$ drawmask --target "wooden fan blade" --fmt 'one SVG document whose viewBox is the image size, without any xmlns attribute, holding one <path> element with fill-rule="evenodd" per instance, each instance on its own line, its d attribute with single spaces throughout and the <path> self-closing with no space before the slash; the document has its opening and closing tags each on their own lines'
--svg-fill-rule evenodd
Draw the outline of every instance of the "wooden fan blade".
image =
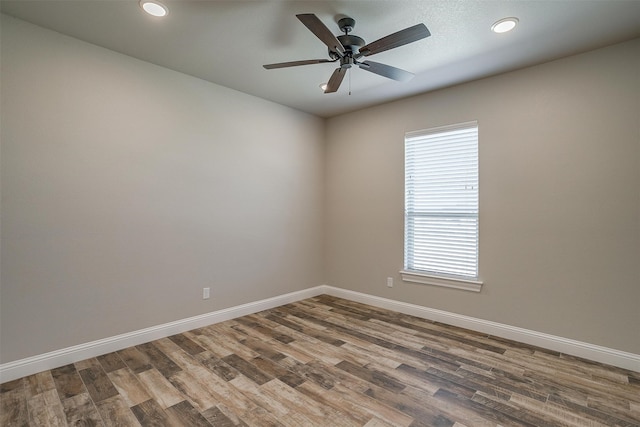
<svg viewBox="0 0 640 427">
<path fill-rule="evenodd" d="M 389 35 L 366 45 L 359 49 L 359 54 L 357 57 L 367 56 L 375 54 L 411 43 L 430 36 L 430 32 L 425 25 L 421 23 Z"/>
<path fill-rule="evenodd" d="M 327 84 L 327 88 L 325 89 L 324 93 L 332 93 L 337 91 L 340 86 L 343 79 L 346 74 L 347 68 L 337 68 L 333 73 L 329 80 Z"/>
<path fill-rule="evenodd" d="M 391 66 L 371 61 L 366 61 L 358 64 L 361 69 L 392 79 L 398 81 L 407 81 L 413 78 L 414 74 L 410 72 Z"/>
<path fill-rule="evenodd" d="M 323 23 L 315 14 L 297 14 L 297 18 L 332 51 L 336 52 L 341 56 L 343 56 L 345 52 L 344 48 L 340 42 L 336 37 Z"/>
<path fill-rule="evenodd" d="M 262 65 L 266 69 L 273 69 L 290 67 L 315 64 L 334 62 L 333 60 L 323 59 L 315 59 L 311 60 L 306 60 L 278 63 Z"/>
</svg>

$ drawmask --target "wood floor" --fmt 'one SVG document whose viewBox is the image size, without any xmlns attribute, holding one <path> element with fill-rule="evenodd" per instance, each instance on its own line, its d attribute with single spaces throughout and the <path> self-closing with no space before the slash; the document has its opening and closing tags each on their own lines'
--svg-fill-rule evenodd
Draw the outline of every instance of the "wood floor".
<svg viewBox="0 0 640 427">
<path fill-rule="evenodd" d="M 332 297 L 321 296 L 159 340 L 1 384 L 0 425 L 11 426 L 286 426 L 640 426 L 640 374 L 449 326 Z"/>
</svg>

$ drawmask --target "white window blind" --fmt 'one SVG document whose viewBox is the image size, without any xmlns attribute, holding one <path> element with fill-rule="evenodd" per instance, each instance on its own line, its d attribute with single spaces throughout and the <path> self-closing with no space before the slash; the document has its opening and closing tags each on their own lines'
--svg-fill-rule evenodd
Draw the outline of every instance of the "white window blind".
<svg viewBox="0 0 640 427">
<path fill-rule="evenodd" d="M 405 270 L 427 273 L 445 277 L 450 276 L 466 279 L 477 279 L 478 275 L 478 129 L 477 122 L 461 124 L 408 133 L 405 138 Z"/>
</svg>

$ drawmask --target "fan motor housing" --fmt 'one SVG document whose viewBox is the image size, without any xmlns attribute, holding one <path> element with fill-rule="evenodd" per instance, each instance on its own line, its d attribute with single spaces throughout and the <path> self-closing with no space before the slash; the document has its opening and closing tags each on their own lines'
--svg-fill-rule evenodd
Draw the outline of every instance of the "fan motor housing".
<svg viewBox="0 0 640 427">
<path fill-rule="evenodd" d="M 347 54 L 353 55 L 358 53 L 360 48 L 366 44 L 364 39 L 360 37 L 353 35 L 347 34 L 337 36 L 337 38 L 343 46 Z M 334 59 L 336 59 L 339 57 L 336 52 L 329 49 L 329 56 Z"/>
</svg>

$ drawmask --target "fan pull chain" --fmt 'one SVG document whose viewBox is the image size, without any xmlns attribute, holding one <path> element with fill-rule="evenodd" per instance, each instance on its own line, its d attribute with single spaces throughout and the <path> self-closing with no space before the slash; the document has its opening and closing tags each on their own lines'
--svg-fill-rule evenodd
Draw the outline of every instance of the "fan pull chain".
<svg viewBox="0 0 640 427">
<path fill-rule="evenodd" d="M 351 73 L 351 68 L 348 69 L 349 79 L 349 97 L 351 94 L 351 77 L 352 71 Z"/>
</svg>

